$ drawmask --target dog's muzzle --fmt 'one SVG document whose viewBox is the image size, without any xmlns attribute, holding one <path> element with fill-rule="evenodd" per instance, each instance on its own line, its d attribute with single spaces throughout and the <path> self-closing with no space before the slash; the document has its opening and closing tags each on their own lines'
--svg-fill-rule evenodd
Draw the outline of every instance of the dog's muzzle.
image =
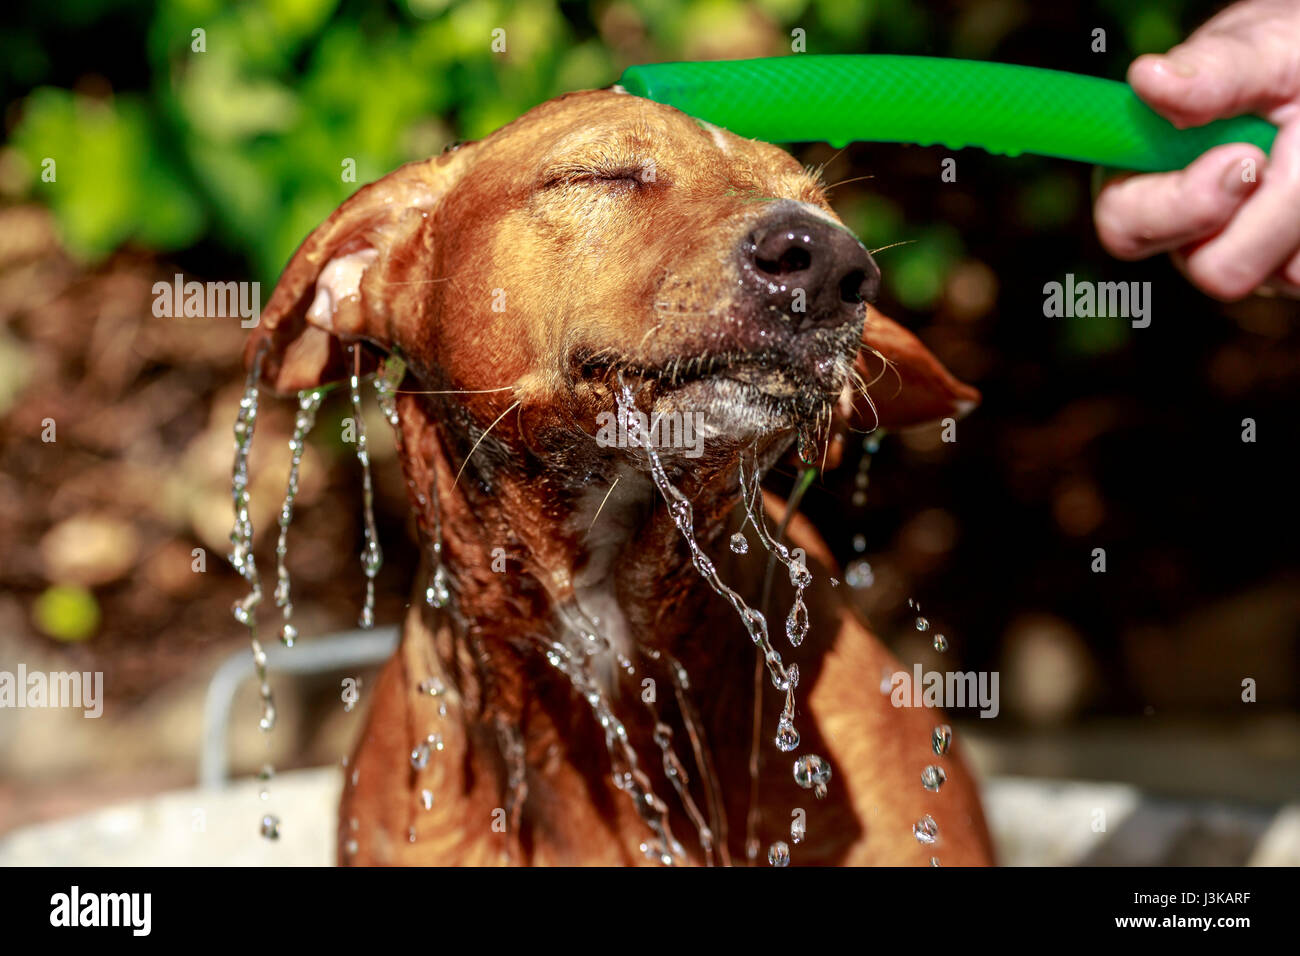
<svg viewBox="0 0 1300 956">
<path fill-rule="evenodd" d="M 759 315 L 778 313 L 789 321 L 796 332 L 846 323 L 860 317 L 860 303 L 874 301 L 880 285 L 880 269 L 860 242 L 844 228 L 803 211 L 777 210 L 765 217 L 741 243 L 738 266 L 746 296 L 752 300 Z"/>
</svg>

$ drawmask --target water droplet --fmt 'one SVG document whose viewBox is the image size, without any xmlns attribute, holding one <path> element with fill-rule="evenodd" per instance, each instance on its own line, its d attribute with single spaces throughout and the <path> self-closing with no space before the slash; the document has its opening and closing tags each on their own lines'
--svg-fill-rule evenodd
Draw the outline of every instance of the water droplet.
<svg viewBox="0 0 1300 956">
<path fill-rule="evenodd" d="M 790 859 L 790 850 L 788 845 L 782 841 L 776 841 L 769 847 L 768 856 L 768 860 L 771 865 L 775 867 L 785 867 L 789 865 Z"/>
<path fill-rule="evenodd" d="M 870 563 L 865 559 L 856 559 L 847 566 L 845 572 L 845 581 L 852 589 L 865 589 L 871 587 L 874 583 L 874 575 Z"/>
<path fill-rule="evenodd" d="M 262 816 L 260 828 L 261 835 L 268 840 L 278 840 L 280 835 L 279 827 L 281 822 L 278 817 L 270 814 Z"/>
<path fill-rule="evenodd" d="M 413 825 L 408 828 L 408 842 L 412 844 L 416 843 L 416 829 Z"/>
<path fill-rule="evenodd" d="M 943 652 L 947 650 L 948 646 L 948 641 L 945 635 L 936 632 L 933 639 L 933 646 L 936 651 Z"/>
<path fill-rule="evenodd" d="M 943 724 L 936 727 L 933 732 L 931 743 L 934 754 L 941 756 L 946 755 L 949 751 L 952 739 L 952 729 L 950 725 Z"/>
<path fill-rule="evenodd" d="M 273 701 L 270 697 L 268 692 L 263 698 L 261 716 L 259 720 L 259 728 L 264 731 L 268 732 L 274 728 L 276 722 L 277 714 Z"/>
<path fill-rule="evenodd" d="M 434 796 L 431 790 L 427 789 L 421 790 L 421 804 L 424 810 L 429 810 L 432 808 L 434 801 Z"/>
<path fill-rule="evenodd" d="M 811 584 L 812 578 L 811 572 L 801 563 L 797 561 L 792 561 L 788 568 L 791 585 L 800 590 L 805 589 Z"/>
<path fill-rule="evenodd" d="M 805 835 L 805 824 L 800 816 L 796 816 L 791 823 L 791 839 L 793 843 L 797 844 L 801 843 Z"/>
<path fill-rule="evenodd" d="M 357 841 L 355 839 L 347 841 L 345 845 L 345 851 L 349 856 L 353 856 L 358 852 L 359 846 Z"/>
<path fill-rule="evenodd" d="M 933 817 L 927 814 L 914 824 L 913 833 L 918 842 L 928 845 L 936 843 L 938 835 L 938 826 Z"/>
<path fill-rule="evenodd" d="M 412 768 L 418 771 L 425 769 L 427 767 L 430 755 L 430 748 L 428 742 L 423 742 L 411 751 L 410 760 Z"/>
<path fill-rule="evenodd" d="M 940 867 L 941 865 L 938 857 L 933 857 L 933 855 L 930 859 L 929 864 L 932 867 Z"/>
<path fill-rule="evenodd" d="M 853 537 L 852 544 L 853 550 L 857 553 L 861 553 L 865 552 L 867 543 L 865 536 L 862 534 L 857 534 Z"/>
<path fill-rule="evenodd" d="M 928 630 L 930 626 L 929 622 L 925 617 L 917 616 L 915 623 L 915 627 L 918 632 L 924 632 Z"/>
<path fill-rule="evenodd" d="M 941 767 L 934 765 L 930 765 L 923 769 L 921 777 L 923 788 L 928 791 L 933 792 L 937 792 L 946 781 L 946 773 Z"/>
<path fill-rule="evenodd" d="M 430 578 L 430 582 L 426 590 L 425 599 L 428 605 L 437 608 L 445 607 L 450 600 L 450 589 L 448 581 L 448 575 L 440 563 Z"/>
<path fill-rule="evenodd" d="M 298 635 L 298 629 L 294 625 L 286 623 L 282 627 L 280 633 L 280 641 L 287 647 L 293 647 Z"/>
<path fill-rule="evenodd" d="M 741 532 L 735 532 L 730 539 L 730 550 L 734 553 L 743 555 L 747 553 L 749 545 L 747 540 Z"/>
<path fill-rule="evenodd" d="M 374 515 L 374 492 L 367 438 L 364 421 L 359 377 L 354 370 L 349 380 L 351 402 L 356 431 L 356 456 L 362 467 L 363 509 L 363 527 L 365 543 L 361 556 L 361 560 L 366 581 L 365 601 L 359 619 L 359 626 L 364 629 L 373 628 L 375 596 L 374 580 L 382 564 L 382 551 L 379 544 Z M 349 346 L 349 358 L 355 356 L 358 346 Z"/>
<path fill-rule="evenodd" d="M 809 630 L 809 620 L 807 608 L 800 596 L 795 601 L 786 620 L 786 634 L 792 646 L 797 647 L 802 643 Z"/>
<path fill-rule="evenodd" d="M 826 793 L 826 786 L 832 775 L 831 766 L 819 756 L 815 754 L 807 754 L 797 758 L 794 764 L 794 779 L 799 786 L 805 789 L 812 789 L 818 798 L 824 797 Z"/>
<path fill-rule="evenodd" d="M 778 730 L 775 740 L 776 746 L 783 752 L 790 752 L 797 748 L 800 740 L 800 735 L 792 722 L 783 718 L 779 722 Z"/>
</svg>

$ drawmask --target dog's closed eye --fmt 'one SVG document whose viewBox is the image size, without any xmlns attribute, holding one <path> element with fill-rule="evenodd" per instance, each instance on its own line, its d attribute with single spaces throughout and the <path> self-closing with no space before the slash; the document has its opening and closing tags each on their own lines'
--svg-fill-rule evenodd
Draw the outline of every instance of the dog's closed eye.
<svg viewBox="0 0 1300 956">
<path fill-rule="evenodd" d="M 621 185 L 638 187 L 656 182 L 655 167 L 651 160 L 607 165 L 566 164 L 549 169 L 542 179 L 542 188 L 546 189 L 577 185 Z"/>
</svg>

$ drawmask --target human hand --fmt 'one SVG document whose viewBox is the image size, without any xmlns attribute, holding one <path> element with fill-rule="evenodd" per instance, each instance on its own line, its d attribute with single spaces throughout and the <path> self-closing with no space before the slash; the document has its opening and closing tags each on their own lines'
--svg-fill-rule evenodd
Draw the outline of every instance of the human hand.
<svg viewBox="0 0 1300 956">
<path fill-rule="evenodd" d="M 1138 259 L 1169 251 L 1190 281 L 1217 299 L 1234 300 L 1261 290 L 1300 296 L 1300 0 L 1242 0 L 1220 13 L 1165 55 L 1142 55 L 1129 67 L 1128 80 L 1141 99 L 1181 129 L 1245 113 L 1259 113 L 1280 129 L 1269 157 L 1252 144 L 1228 144 L 1211 149 L 1181 172 L 1121 176 L 1103 185 L 1093 210 L 1102 246 L 1120 259 Z"/>
</svg>

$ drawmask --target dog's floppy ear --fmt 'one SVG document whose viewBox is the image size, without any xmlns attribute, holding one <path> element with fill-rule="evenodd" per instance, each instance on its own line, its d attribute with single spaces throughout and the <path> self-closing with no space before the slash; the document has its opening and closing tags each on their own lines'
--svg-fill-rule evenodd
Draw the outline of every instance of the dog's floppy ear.
<svg viewBox="0 0 1300 956">
<path fill-rule="evenodd" d="M 244 356 L 247 365 L 264 349 L 261 380 L 276 391 L 287 394 L 343 379 L 351 372 L 345 361 L 345 346 L 364 339 L 386 350 L 394 345 L 391 310 L 386 307 L 383 286 L 392 266 L 388 256 L 421 228 L 435 205 L 454 180 L 465 159 L 460 150 L 425 161 L 410 163 L 357 191 L 307 237 L 288 263 L 246 345 Z"/>
<path fill-rule="evenodd" d="M 867 385 L 871 403 L 854 390 L 850 408 L 840 410 L 852 428 L 865 431 L 875 428 L 897 429 L 952 417 L 960 418 L 978 406 L 981 396 L 977 390 L 955 378 L 916 336 L 899 324 L 869 306 L 861 349 L 855 363 L 856 372 Z"/>
</svg>

